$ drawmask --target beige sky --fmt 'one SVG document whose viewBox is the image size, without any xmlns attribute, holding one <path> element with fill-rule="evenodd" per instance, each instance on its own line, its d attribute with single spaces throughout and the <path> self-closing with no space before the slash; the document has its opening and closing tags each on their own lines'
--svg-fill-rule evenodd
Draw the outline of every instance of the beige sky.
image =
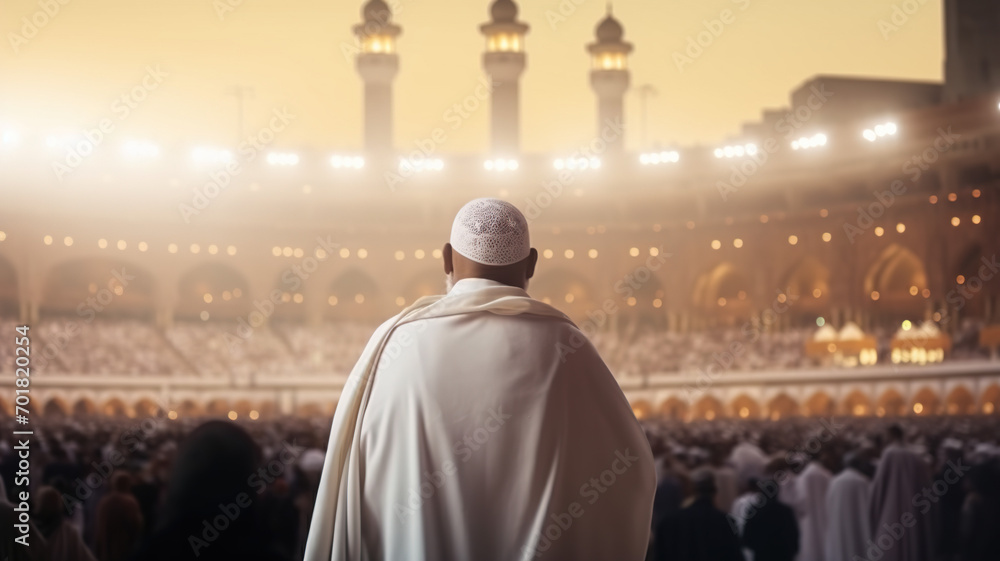
<svg viewBox="0 0 1000 561">
<path fill-rule="evenodd" d="M 360 2 L 300 0 L 71 0 L 31 38 L 18 41 L 24 19 L 40 11 L 38 0 L 4 0 L 0 17 L 0 124 L 41 136 L 95 126 L 104 117 L 116 119 L 115 139 L 149 139 L 164 144 L 224 144 L 237 136 L 237 104 L 227 90 L 238 84 L 255 87 L 255 97 L 247 101 L 247 128 L 261 128 L 274 108 L 286 107 L 296 118 L 274 143 L 279 146 L 353 150 L 361 146 L 361 81 L 341 46 L 354 44 L 350 28 L 359 21 Z M 634 87 L 648 82 L 660 92 L 648 102 L 649 139 L 669 144 L 713 143 L 739 130 L 740 123 L 757 118 L 762 108 L 785 105 L 790 90 L 811 76 L 819 73 L 936 80 L 942 76 L 942 0 L 928 0 L 886 39 L 879 29 L 879 19 L 889 21 L 897 0 L 617 0 L 613 9 L 635 47 L 631 60 L 633 90 L 626 97 L 626 121 L 631 124 L 629 145 L 638 147 L 640 104 Z M 397 44 L 401 69 L 395 85 L 396 143 L 406 149 L 438 127 L 449 129 L 443 152 L 480 151 L 487 146 L 488 111 L 485 105 L 453 132 L 443 116 L 448 108 L 474 92 L 481 73 L 482 38 L 477 27 L 487 19 L 488 2 L 463 0 L 395 0 L 403 33 Z M 594 133 L 595 100 L 587 79 L 590 65 L 585 49 L 606 9 L 601 0 L 521 0 L 521 19 L 533 26 L 526 40 L 529 66 L 522 79 L 522 132 L 525 151 L 549 151 L 575 148 Z M 727 8 L 732 20 L 694 62 L 679 70 L 672 55 Z M 150 64 L 168 74 L 123 120 L 112 108 L 115 100 L 140 84 Z M 238 5 L 220 18 L 217 4 Z M 565 20 L 554 21 L 562 5 Z"/>
</svg>

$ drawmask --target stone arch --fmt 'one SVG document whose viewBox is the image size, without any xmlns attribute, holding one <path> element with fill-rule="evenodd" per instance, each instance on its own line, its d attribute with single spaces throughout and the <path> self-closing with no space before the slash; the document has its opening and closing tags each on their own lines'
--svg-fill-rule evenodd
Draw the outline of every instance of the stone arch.
<svg viewBox="0 0 1000 561">
<path fill-rule="evenodd" d="M 365 272 L 359 269 L 349 269 L 332 281 L 327 290 L 325 306 L 326 316 L 331 318 L 367 321 L 380 316 L 383 305 L 379 286 L 375 279 Z"/>
<path fill-rule="evenodd" d="M 76 416 L 90 416 L 98 414 L 98 408 L 94 400 L 86 397 L 81 397 L 73 404 L 73 414 Z"/>
<path fill-rule="evenodd" d="M 155 417 L 163 413 L 160 407 L 155 400 L 149 397 L 143 397 L 134 402 L 133 409 L 137 417 Z"/>
<path fill-rule="evenodd" d="M 757 401 L 745 394 L 741 394 L 730 401 L 729 412 L 731 417 L 742 419 L 757 419 L 761 417 L 761 407 Z"/>
<path fill-rule="evenodd" d="M 178 318 L 189 319 L 201 319 L 206 312 L 209 319 L 228 319 L 245 316 L 255 309 L 249 290 L 249 284 L 243 274 L 232 267 L 218 262 L 203 262 L 191 268 L 181 276 L 178 282 L 178 302 L 175 314 Z"/>
<path fill-rule="evenodd" d="M 558 268 L 551 270 L 545 270 L 530 281 L 528 291 L 536 299 L 549 303 L 562 311 L 572 318 L 577 319 L 585 318 L 588 311 L 599 309 L 601 304 L 597 299 L 591 283 L 585 276 L 563 268 Z"/>
<path fill-rule="evenodd" d="M 878 400 L 876 408 L 876 416 L 897 417 L 905 415 L 907 412 L 906 401 L 900 393 L 895 388 L 889 388 L 884 391 Z"/>
<path fill-rule="evenodd" d="M 901 315 L 919 317 L 924 307 L 923 291 L 928 288 L 928 280 L 925 266 L 918 256 L 910 250 L 894 243 L 882 252 L 868 270 L 864 280 L 864 293 L 869 302 L 873 302 L 879 310 L 891 313 L 895 316 Z"/>
<path fill-rule="evenodd" d="M 391 295 L 397 308 L 411 304 L 421 297 L 439 294 L 443 294 L 446 288 L 445 277 L 443 271 L 440 267 L 424 270 L 410 277 L 404 285 L 400 294 Z M 402 306 L 397 300 L 402 297 Z"/>
<path fill-rule="evenodd" d="M 963 385 L 959 385 L 952 389 L 947 396 L 945 402 L 945 412 L 952 415 L 956 415 L 975 414 L 977 409 L 976 405 L 976 401 L 970 390 Z"/>
<path fill-rule="evenodd" d="M 191 399 L 185 399 L 175 409 L 179 416 L 188 417 L 196 417 L 203 416 L 205 412 L 204 408 L 197 402 Z"/>
<path fill-rule="evenodd" d="M 732 263 L 724 262 L 716 266 L 696 279 L 692 293 L 692 300 L 697 308 L 716 316 L 735 317 L 749 317 L 753 308 L 751 297 L 752 287 L 748 275 Z"/>
<path fill-rule="evenodd" d="M 649 419 L 653 411 L 652 405 L 646 399 L 638 399 L 631 402 L 631 406 L 633 413 L 638 420 Z"/>
<path fill-rule="evenodd" d="M 715 397 L 710 395 L 706 395 L 696 402 L 693 408 L 692 419 L 699 419 L 711 420 L 721 418 L 725 416 L 725 408 L 721 401 Z"/>
<path fill-rule="evenodd" d="M 676 397 L 669 397 L 660 404 L 659 410 L 659 414 L 662 418 L 679 421 L 687 420 L 689 413 L 689 403 Z"/>
<path fill-rule="evenodd" d="M 68 416 L 70 413 L 70 408 L 64 399 L 57 396 L 55 396 L 48 399 L 45 403 L 43 409 L 43 415 L 46 416 L 57 417 Z"/>
<path fill-rule="evenodd" d="M 836 411 L 836 402 L 830 395 L 823 391 L 817 391 L 808 398 L 804 405 L 804 411 L 807 416 L 824 416 L 833 415 Z"/>
<path fill-rule="evenodd" d="M 938 415 L 941 411 L 941 401 L 937 392 L 930 388 L 925 386 L 916 392 L 911 400 L 910 411 L 916 415 Z"/>
<path fill-rule="evenodd" d="M 0 255 L 0 316 L 12 316 L 16 317 L 19 313 L 19 302 L 20 298 L 19 289 L 19 280 L 17 271 L 12 262 L 2 255 Z"/>
<path fill-rule="evenodd" d="M 111 397 L 104 402 L 101 407 L 100 413 L 106 416 L 113 417 L 134 417 L 134 412 L 121 397 Z"/>
<path fill-rule="evenodd" d="M 980 410 L 985 414 L 1000 414 L 1000 385 L 994 384 L 988 387 L 982 392 L 980 400 Z"/>
<path fill-rule="evenodd" d="M 112 314 L 143 318 L 151 318 L 155 314 L 157 287 L 154 276 L 139 266 L 125 260 L 104 258 L 84 258 L 61 262 L 48 271 L 43 287 L 41 314 L 78 314 L 81 303 L 94 302 L 85 308 L 96 312 L 99 308 L 102 316 Z"/>
<path fill-rule="evenodd" d="M 830 281 L 831 275 L 830 270 L 815 257 L 810 255 L 803 258 L 785 275 L 784 284 L 779 286 L 787 287 L 787 293 L 792 296 L 795 303 L 790 309 L 793 315 L 798 316 L 807 315 L 812 320 L 814 316 L 821 313 L 828 308 L 830 301 Z"/>
<path fill-rule="evenodd" d="M 205 408 L 205 414 L 211 416 L 227 416 L 231 408 L 229 403 L 226 399 L 216 398 L 208 402 Z"/>
<path fill-rule="evenodd" d="M 780 393 L 769 401 L 767 406 L 768 416 L 771 420 L 777 420 L 800 415 L 800 408 L 799 403 L 785 393 Z"/>
<path fill-rule="evenodd" d="M 842 412 L 847 415 L 858 416 L 865 416 L 872 415 L 874 411 L 871 399 L 867 394 L 859 389 L 855 389 L 848 394 L 842 401 Z"/>
</svg>

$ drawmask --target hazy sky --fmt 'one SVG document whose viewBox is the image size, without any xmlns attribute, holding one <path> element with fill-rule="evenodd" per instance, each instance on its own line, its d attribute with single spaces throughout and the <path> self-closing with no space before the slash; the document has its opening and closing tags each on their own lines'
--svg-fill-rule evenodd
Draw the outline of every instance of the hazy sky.
<svg viewBox="0 0 1000 561">
<path fill-rule="evenodd" d="M 341 48 L 355 44 L 350 28 L 360 20 L 360 2 L 337 0 L 71 0 L 32 37 L 21 40 L 23 21 L 40 10 L 37 0 L 4 0 L 0 9 L 0 124 L 43 135 L 93 127 L 104 117 L 115 119 L 115 139 L 149 139 L 162 143 L 206 144 L 231 142 L 237 134 L 237 101 L 226 91 L 239 84 L 253 87 L 256 95 L 246 103 L 247 127 L 251 132 L 265 125 L 272 109 L 284 107 L 296 117 L 274 144 L 351 150 L 361 147 L 362 82 Z M 630 60 L 633 88 L 625 100 L 630 146 L 639 145 L 640 102 L 634 87 L 648 82 L 660 92 L 648 101 L 649 140 L 681 144 L 712 143 L 738 131 L 741 122 L 757 118 L 763 108 L 786 105 L 790 89 L 819 73 L 934 80 L 942 77 L 942 0 L 927 0 L 898 30 L 884 37 L 878 20 L 890 21 L 896 0 L 616 0 L 613 10 L 635 48 Z M 448 131 L 442 152 L 482 150 L 487 146 L 488 110 L 485 104 L 453 131 L 443 112 L 473 93 L 480 78 L 484 41 L 477 27 L 488 19 L 488 2 L 475 0 L 394 0 L 403 34 L 397 43 L 401 69 L 395 84 L 396 146 L 407 149 L 440 126 Z M 520 18 L 533 27 L 526 39 L 528 66 L 521 83 L 523 146 L 528 152 L 573 149 L 592 135 L 595 127 L 595 99 L 588 82 L 590 63 L 585 48 L 607 7 L 601 0 L 521 0 Z M 692 63 L 679 69 L 673 57 L 726 8 L 732 11 L 731 22 Z M 168 75 L 123 118 L 114 101 L 141 84 L 149 65 Z M 220 17 L 219 6 L 236 6 Z"/>
</svg>

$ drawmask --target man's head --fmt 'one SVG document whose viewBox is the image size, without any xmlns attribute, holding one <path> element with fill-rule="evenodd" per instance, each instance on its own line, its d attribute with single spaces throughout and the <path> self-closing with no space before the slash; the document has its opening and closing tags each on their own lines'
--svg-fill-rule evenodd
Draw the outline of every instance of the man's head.
<svg viewBox="0 0 1000 561">
<path fill-rule="evenodd" d="M 533 276 L 538 255 L 536 250 L 531 248 L 527 221 L 521 212 L 510 203 L 494 198 L 473 199 L 460 209 L 453 224 L 449 243 L 445 244 L 442 253 L 449 291 L 452 283 L 465 278 L 482 278 L 521 288 L 527 288 L 528 280 Z"/>
<path fill-rule="evenodd" d="M 904 440 L 904 431 L 901 425 L 897 423 L 893 423 L 888 426 L 886 431 L 889 441 L 899 443 Z"/>
<path fill-rule="evenodd" d="M 713 498 L 717 491 L 714 473 L 710 468 L 700 468 L 692 474 L 692 482 L 695 494 L 700 498 Z"/>
</svg>

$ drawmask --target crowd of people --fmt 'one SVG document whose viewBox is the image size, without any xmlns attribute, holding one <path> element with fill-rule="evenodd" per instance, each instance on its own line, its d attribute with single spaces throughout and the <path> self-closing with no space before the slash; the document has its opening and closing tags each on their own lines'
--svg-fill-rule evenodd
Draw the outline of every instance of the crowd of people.
<svg viewBox="0 0 1000 561">
<path fill-rule="evenodd" d="M 325 322 L 315 325 L 281 321 L 255 328 L 238 322 L 179 320 L 166 329 L 156 328 L 152 323 L 134 319 L 99 318 L 84 325 L 77 319 L 42 320 L 34 334 L 36 348 L 45 352 L 35 365 L 50 372 L 129 375 L 196 375 L 204 377 L 237 377 L 287 375 L 347 375 L 375 328 L 374 324 L 356 321 Z M 595 332 L 590 338 L 618 378 L 677 372 L 690 372 L 705 368 L 716 354 L 723 354 L 737 343 L 743 352 L 731 371 L 806 369 L 821 364 L 805 352 L 806 342 L 816 333 L 816 328 L 793 328 L 747 333 L 741 328 L 720 328 L 684 333 L 642 327 L 621 332 Z M 953 359 L 988 359 L 989 353 L 978 345 L 976 328 L 967 326 L 956 334 Z M 881 358 L 888 361 L 890 332 L 875 330 Z"/>
<path fill-rule="evenodd" d="M 794 418 L 778 422 L 723 420 L 688 423 L 645 421 L 644 426 L 657 463 L 658 475 L 648 559 L 686 561 L 857 561 L 993 561 L 1000 545 L 1000 417 L 978 417 L 908 418 L 900 425 L 878 418 Z M 46 420 L 36 427 L 30 468 L 31 558 L 5 541 L 0 551 L 11 559 L 57 559 L 63 561 L 101 561 L 201 559 L 290 560 L 301 559 L 329 431 L 329 419 L 289 418 L 241 424 L 217 420 L 117 419 L 86 417 Z M 0 475 L 7 492 L 0 492 L 0 513 L 11 525 L 19 499 L 13 491 L 17 464 L 10 419 L 0 420 Z"/>
</svg>

